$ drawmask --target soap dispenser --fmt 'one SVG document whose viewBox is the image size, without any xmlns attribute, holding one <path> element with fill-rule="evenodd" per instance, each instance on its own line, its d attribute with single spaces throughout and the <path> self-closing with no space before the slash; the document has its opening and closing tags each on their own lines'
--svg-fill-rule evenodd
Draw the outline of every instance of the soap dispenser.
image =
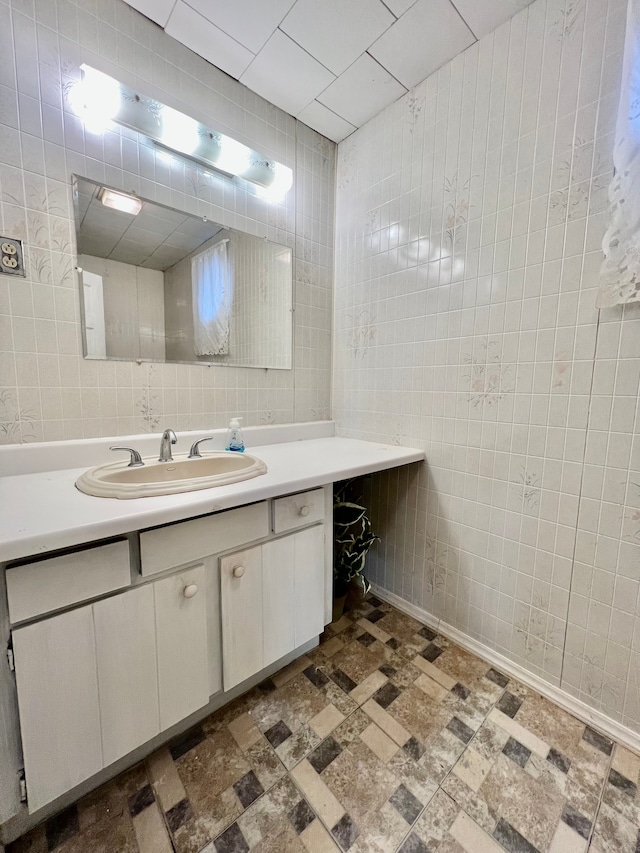
<svg viewBox="0 0 640 853">
<path fill-rule="evenodd" d="M 231 451 L 244 452 L 245 448 L 245 445 L 240 425 L 241 417 L 231 419 L 228 431 L 226 451 Z"/>
</svg>

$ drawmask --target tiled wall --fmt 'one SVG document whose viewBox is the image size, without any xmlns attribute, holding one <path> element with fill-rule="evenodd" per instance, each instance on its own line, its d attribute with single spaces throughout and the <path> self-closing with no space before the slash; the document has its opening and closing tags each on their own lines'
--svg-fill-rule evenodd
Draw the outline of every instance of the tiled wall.
<svg viewBox="0 0 640 853">
<path fill-rule="evenodd" d="M 234 356 L 239 363 L 248 365 L 266 363 L 279 367 L 287 366 L 289 360 L 291 316 L 287 283 L 290 273 L 290 256 L 288 251 L 279 245 L 263 241 L 256 241 L 243 235 L 235 235 L 230 245 L 232 263 L 234 270 L 234 284 L 238 289 L 239 298 L 234 300 L 234 311 L 237 317 L 232 324 L 232 330 L 236 328 Z"/>
<path fill-rule="evenodd" d="M 370 562 L 371 579 L 621 722 L 640 729 L 640 446 L 638 404 L 640 365 L 640 311 L 635 307 L 597 312 L 594 306 L 605 220 L 626 4 L 623 0 L 539 0 L 413 90 L 338 146 L 334 412 L 342 435 L 420 446 L 429 463 L 377 477 L 372 484 L 373 519 L 383 540 Z"/>
<path fill-rule="evenodd" d="M 0 234 L 25 240 L 28 279 L 0 278 L 0 442 L 7 443 L 156 431 L 169 425 L 177 429 L 223 427 L 232 415 L 243 415 L 248 424 L 322 419 L 329 415 L 332 240 L 335 145 L 252 93 L 165 35 L 163 31 L 119 0 L 0 0 Z M 73 173 L 139 193 L 146 197 L 286 245 L 294 250 L 294 371 L 85 361 L 82 357 L 69 176 Z M 295 183 L 284 204 L 267 203 L 250 190 L 185 163 L 171 162 L 137 134 L 115 128 L 99 135 L 89 134 L 69 109 L 67 96 L 83 61 L 294 168 Z"/>
<path fill-rule="evenodd" d="M 224 362 L 235 365 L 264 366 L 280 369 L 287 368 L 291 363 L 292 328 L 291 279 L 291 251 L 280 244 L 262 240 L 237 232 L 222 230 L 193 253 L 164 272 L 167 325 L 167 355 L 170 360 L 194 361 L 205 360 Z M 195 356 L 191 267 L 191 258 L 222 240 L 227 240 L 229 262 L 233 271 L 233 294 L 228 351 L 224 356 L 205 357 Z"/>
<path fill-rule="evenodd" d="M 86 280 L 85 273 L 90 272 L 102 279 L 106 356 L 117 358 L 146 358 L 164 360 L 166 355 L 165 346 L 165 318 L 164 275 L 161 271 L 85 254 L 79 254 L 78 259 L 80 281 L 85 284 Z M 85 290 L 85 312 L 87 311 L 87 299 Z"/>
</svg>

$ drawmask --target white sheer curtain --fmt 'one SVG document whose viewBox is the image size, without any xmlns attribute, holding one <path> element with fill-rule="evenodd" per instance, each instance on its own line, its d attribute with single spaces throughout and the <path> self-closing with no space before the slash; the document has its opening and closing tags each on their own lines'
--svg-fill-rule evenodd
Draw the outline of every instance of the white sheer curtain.
<svg viewBox="0 0 640 853">
<path fill-rule="evenodd" d="M 192 258 L 192 294 L 195 356 L 229 355 L 230 324 L 233 292 L 233 277 L 229 262 L 228 239 L 224 239 Z"/>
<path fill-rule="evenodd" d="M 614 176 L 609 189 L 609 198 L 611 203 L 609 227 L 603 241 L 605 260 L 602 267 L 600 285 L 596 303 L 597 307 L 602 308 L 624 303 L 640 301 L 640 0 L 628 0 L 626 30 L 621 88 L 613 155 Z"/>
</svg>

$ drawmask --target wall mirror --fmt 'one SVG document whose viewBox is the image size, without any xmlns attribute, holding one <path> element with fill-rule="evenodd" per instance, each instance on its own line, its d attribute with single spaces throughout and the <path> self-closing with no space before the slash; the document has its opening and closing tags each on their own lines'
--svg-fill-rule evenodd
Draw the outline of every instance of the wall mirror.
<svg viewBox="0 0 640 853">
<path fill-rule="evenodd" d="M 292 369 L 292 253 L 289 248 L 73 175 L 73 191 L 85 358 L 215 364 L 276 369 Z"/>
</svg>

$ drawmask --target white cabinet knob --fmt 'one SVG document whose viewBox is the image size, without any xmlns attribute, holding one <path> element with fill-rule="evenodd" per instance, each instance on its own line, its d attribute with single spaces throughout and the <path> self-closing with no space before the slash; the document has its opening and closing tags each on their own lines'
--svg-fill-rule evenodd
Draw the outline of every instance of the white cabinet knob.
<svg viewBox="0 0 640 853">
<path fill-rule="evenodd" d="M 197 594 L 198 590 L 198 586 L 195 584 L 190 584 L 185 586 L 183 590 L 183 596 L 186 598 L 193 598 Z"/>
<path fill-rule="evenodd" d="M 299 511 L 299 515 L 303 517 L 307 517 L 308 516 L 310 512 L 310 507 L 307 505 L 305 505 L 301 507 Z"/>
<path fill-rule="evenodd" d="M 245 568 L 242 566 L 236 566 L 233 570 L 233 576 L 237 578 L 241 578 L 245 573 Z"/>
</svg>

